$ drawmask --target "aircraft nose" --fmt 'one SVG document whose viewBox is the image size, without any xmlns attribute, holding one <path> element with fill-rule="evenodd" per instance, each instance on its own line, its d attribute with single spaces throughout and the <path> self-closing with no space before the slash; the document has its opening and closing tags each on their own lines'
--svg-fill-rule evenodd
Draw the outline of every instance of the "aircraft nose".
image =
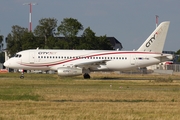
<svg viewBox="0 0 180 120">
<path fill-rule="evenodd" d="M 7 67 L 9 66 L 9 62 L 7 60 L 5 63 L 4 61 L 4 66 Z"/>
</svg>

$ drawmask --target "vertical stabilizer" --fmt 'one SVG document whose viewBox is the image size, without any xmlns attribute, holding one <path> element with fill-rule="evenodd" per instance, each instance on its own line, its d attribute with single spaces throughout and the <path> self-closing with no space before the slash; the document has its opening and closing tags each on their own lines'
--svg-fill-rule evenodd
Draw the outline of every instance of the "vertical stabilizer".
<svg viewBox="0 0 180 120">
<path fill-rule="evenodd" d="M 168 21 L 164 22 L 162 22 L 152 33 L 140 47 L 137 51 L 142 51 L 153 52 L 162 53 L 164 46 L 164 42 L 165 44 L 166 37 L 168 30 L 170 22 Z"/>
</svg>

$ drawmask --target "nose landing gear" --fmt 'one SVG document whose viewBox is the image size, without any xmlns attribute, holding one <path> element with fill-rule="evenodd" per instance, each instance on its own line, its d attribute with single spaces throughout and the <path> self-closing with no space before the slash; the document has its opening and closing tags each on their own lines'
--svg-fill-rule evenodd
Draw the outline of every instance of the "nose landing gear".
<svg viewBox="0 0 180 120">
<path fill-rule="evenodd" d="M 22 69 L 18 70 L 22 73 L 21 74 L 20 78 L 23 79 L 24 77 L 24 70 Z"/>
</svg>

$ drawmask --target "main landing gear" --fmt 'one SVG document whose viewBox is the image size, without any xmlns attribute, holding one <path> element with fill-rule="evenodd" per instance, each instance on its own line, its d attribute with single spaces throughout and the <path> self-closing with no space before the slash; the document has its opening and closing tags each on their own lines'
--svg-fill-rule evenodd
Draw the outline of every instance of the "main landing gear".
<svg viewBox="0 0 180 120">
<path fill-rule="evenodd" d="M 90 75 L 87 73 L 86 73 L 83 75 L 84 79 L 90 79 Z"/>
<path fill-rule="evenodd" d="M 90 73 L 90 69 L 88 68 L 83 68 L 82 72 L 84 73 L 83 77 L 85 78 L 83 79 L 90 79 L 91 78 L 89 74 Z"/>
</svg>

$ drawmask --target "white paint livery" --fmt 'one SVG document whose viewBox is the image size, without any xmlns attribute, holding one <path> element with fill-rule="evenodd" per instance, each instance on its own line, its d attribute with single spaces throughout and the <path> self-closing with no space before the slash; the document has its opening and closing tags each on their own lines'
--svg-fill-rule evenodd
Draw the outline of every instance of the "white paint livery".
<svg viewBox="0 0 180 120">
<path fill-rule="evenodd" d="M 137 68 L 140 67 L 144 67 L 162 62 L 171 60 L 174 57 L 170 54 L 162 54 L 162 52 L 168 29 L 169 25 L 170 22 L 164 22 L 160 24 L 148 38 L 137 51 L 116 51 L 94 50 L 57 50 L 43 49 L 39 49 L 25 50 L 17 53 L 15 57 L 13 57 L 4 63 L 4 66 L 10 68 L 30 70 L 56 70 L 60 76 L 72 76 L 84 74 L 84 78 L 90 78 L 89 73 L 92 71 L 101 71 L 105 70 L 118 71 Z"/>
</svg>

